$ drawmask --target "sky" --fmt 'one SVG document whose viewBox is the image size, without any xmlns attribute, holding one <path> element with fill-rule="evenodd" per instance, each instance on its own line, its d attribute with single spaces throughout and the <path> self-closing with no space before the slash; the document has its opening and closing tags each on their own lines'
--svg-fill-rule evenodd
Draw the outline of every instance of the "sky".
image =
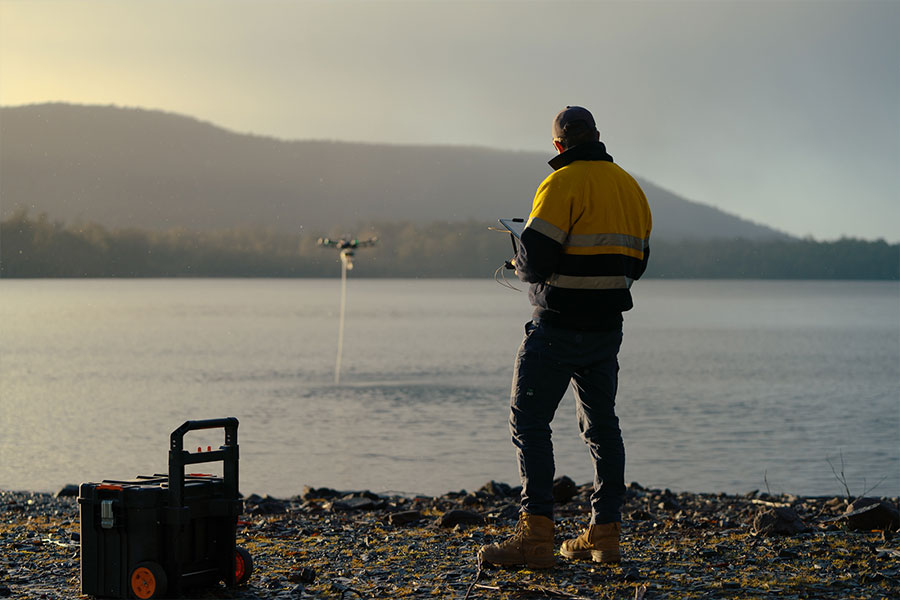
<svg viewBox="0 0 900 600">
<path fill-rule="evenodd" d="M 467 146 L 546 152 L 552 158 L 550 123 L 565 105 L 583 105 L 592 111 L 611 155 L 627 170 L 687 198 L 798 236 L 826 240 L 848 237 L 900 240 L 900 1 L 594 1 L 452 1 L 101 0 L 0 0 L 0 106 L 63 102 L 157 109 L 187 115 L 236 131 L 286 139 Z"/>
</svg>

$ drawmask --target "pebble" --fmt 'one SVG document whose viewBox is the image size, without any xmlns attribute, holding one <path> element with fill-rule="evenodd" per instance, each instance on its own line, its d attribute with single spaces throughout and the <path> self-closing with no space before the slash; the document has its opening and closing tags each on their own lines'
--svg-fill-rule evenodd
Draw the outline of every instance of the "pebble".
<svg viewBox="0 0 900 600">
<path fill-rule="evenodd" d="M 393 525 L 406 525 L 420 521 L 424 518 L 423 514 L 417 510 L 413 510 L 411 511 L 404 511 L 390 514 L 388 517 L 388 522 Z"/>
<path fill-rule="evenodd" d="M 438 526 L 444 528 L 451 528 L 460 525 L 479 525 L 484 524 L 485 520 L 481 514 L 472 511 L 464 510 L 449 510 L 440 516 L 437 521 Z"/>
</svg>

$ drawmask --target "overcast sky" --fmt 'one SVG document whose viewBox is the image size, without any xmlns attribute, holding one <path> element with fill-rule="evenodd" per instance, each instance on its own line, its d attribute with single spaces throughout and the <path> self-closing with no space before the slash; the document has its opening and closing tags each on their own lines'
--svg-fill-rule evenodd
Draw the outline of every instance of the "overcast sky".
<svg viewBox="0 0 900 600">
<path fill-rule="evenodd" d="M 477 146 L 546 152 L 551 158 L 550 121 L 568 103 L 591 108 L 610 152 L 624 168 L 690 199 L 796 235 L 828 240 L 846 236 L 900 240 L 900 1 L 597 2 L 303 1 L 247 0 L 108 1 L 90 0 L 0 0 L 0 104 L 7 106 L 54 101 L 150 108 L 185 114 L 234 130 L 282 138 Z"/>
</svg>

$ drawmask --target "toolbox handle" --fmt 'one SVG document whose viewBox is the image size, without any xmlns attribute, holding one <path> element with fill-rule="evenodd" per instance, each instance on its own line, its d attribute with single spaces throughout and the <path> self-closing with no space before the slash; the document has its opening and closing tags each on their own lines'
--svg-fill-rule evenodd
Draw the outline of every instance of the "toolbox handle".
<svg viewBox="0 0 900 600">
<path fill-rule="evenodd" d="M 239 456 L 237 440 L 238 419 L 234 417 L 187 421 L 171 433 L 169 457 L 169 508 L 183 507 L 184 476 L 184 467 L 189 464 L 223 461 L 223 476 L 226 494 L 229 499 L 238 499 L 238 460 Z M 184 450 L 184 434 L 190 431 L 212 429 L 223 428 L 225 432 L 225 443 L 218 450 L 199 453 L 191 453 Z"/>
<path fill-rule="evenodd" d="M 225 428 L 225 445 L 237 445 L 237 431 L 239 423 L 238 419 L 234 417 L 187 421 L 171 433 L 171 450 L 183 450 L 183 435 L 190 431 L 220 428 Z"/>
</svg>

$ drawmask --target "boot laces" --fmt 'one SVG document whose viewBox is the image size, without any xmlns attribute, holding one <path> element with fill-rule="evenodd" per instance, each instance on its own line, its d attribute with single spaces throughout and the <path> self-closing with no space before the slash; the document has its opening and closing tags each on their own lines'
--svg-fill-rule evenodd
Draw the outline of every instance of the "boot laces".
<svg viewBox="0 0 900 600">
<path fill-rule="evenodd" d="M 517 523 L 514 530 L 513 535 L 510 537 L 513 539 L 523 539 L 526 537 L 528 530 L 524 519 L 520 519 Z"/>
</svg>

